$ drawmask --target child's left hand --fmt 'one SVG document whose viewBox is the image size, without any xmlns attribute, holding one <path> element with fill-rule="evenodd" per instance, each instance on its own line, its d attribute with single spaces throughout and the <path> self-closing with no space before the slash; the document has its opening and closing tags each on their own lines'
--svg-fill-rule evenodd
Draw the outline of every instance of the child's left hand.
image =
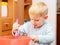
<svg viewBox="0 0 60 45">
<path fill-rule="evenodd" d="M 37 36 L 31 36 L 32 40 L 34 43 L 38 43 L 39 41 Z"/>
</svg>

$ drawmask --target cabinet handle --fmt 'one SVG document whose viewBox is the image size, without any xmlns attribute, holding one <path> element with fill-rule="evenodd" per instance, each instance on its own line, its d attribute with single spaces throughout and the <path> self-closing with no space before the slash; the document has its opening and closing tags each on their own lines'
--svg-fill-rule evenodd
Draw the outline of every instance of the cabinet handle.
<svg viewBox="0 0 60 45">
<path fill-rule="evenodd" d="M 3 23 L 7 26 L 10 24 L 8 23 Z"/>
</svg>

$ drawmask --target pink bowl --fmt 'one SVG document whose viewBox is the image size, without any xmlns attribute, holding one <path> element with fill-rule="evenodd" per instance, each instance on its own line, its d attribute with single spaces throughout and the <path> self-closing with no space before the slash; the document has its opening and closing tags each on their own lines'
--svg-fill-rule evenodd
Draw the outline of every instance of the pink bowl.
<svg viewBox="0 0 60 45">
<path fill-rule="evenodd" d="M 16 39 L 12 36 L 0 36 L 0 44 L 3 45 L 29 45 L 29 43 L 31 39 L 30 37 L 24 36 L 20 36 Z"/>
</svg>

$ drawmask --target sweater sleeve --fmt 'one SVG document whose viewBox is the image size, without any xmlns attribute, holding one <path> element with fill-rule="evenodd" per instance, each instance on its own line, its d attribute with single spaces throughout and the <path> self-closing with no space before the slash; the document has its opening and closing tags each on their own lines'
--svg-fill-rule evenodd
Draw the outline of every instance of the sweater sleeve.
<svg viewBox="0 0 60 45">
<path fill-rule="evenodd" d="M 27 34 L 23 25 L 19 27 L 18 32 L 17 32 L 19 36 L 23 35 L 27 35 Z"/>
<path fill-rule="evenodd" d="M 47 33 L 46 35 L 38 35 L 39 43 L 52 43 L 54 39 L 54 33 L 52 27 L 48 27 L 47 31 L 46 29 Z"/>
</svg>

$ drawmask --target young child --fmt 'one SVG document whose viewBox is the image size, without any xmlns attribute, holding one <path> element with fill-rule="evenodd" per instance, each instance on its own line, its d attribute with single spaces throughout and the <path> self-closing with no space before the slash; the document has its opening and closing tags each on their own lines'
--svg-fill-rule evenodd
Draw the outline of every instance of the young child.
<svg viewBox="0 0 60 45">
<path fill-rule="evenodd" d="M 30 36 L 32 39 L 32 41 L 30 45 L 49 45 L 53 42 L 54 38 L 53 30 L 50 24 L 45 21 L 48 17 L 47 12 L 48 14 L 48 9 L 47 5 L 43 2 L 38 2 L 34 4 L 33 3 L 29 10 L 30 21 L 26 23 L 22 24 L 24 25 L 19 26 L 19 24 L 15 23 L 13 25 L 13 29 L 12 30 L 13 36 L 16 32 L 17 30 L 18 35 L 22 35 L 25 34 L 26 36 Z"/>
</svg>

